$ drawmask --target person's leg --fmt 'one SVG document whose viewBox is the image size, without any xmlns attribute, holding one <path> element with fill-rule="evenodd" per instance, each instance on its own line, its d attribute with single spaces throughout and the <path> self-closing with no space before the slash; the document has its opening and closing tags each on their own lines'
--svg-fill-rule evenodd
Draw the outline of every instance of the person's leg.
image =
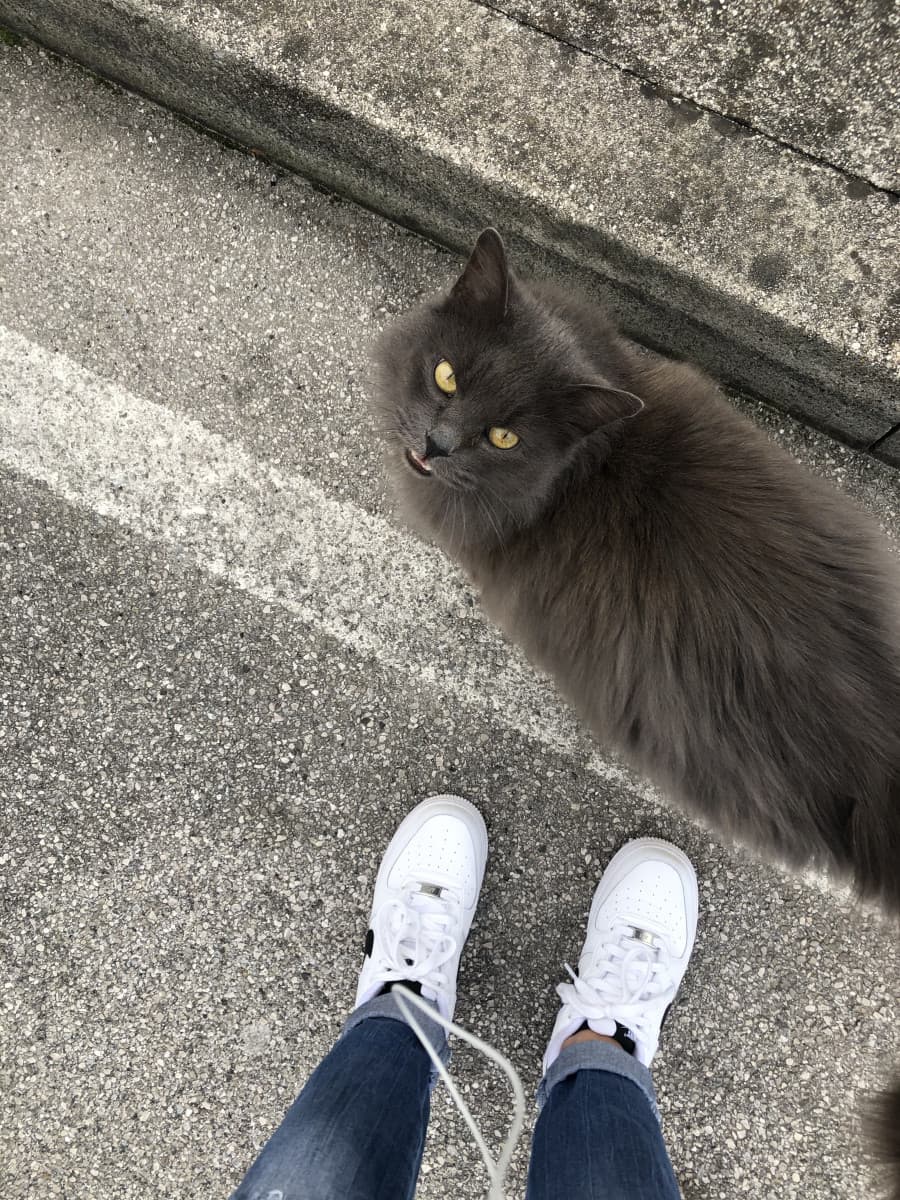
<svg viewBox="0 0 900 1200">
<path fill-rule="evenodd" d="M 534 1132 L 526 1200 L 678 1200 L 680 1193 L 663 1139 L 651 1089 L 630 1073 L 620 1073 L 621 1060 L 639 1067 L 622 1048 L 597 1041 L 563 1049 L 545 1080 L 546 1097 Z"/>
<path fill-rule="evenodd" d="M 411 1200 L 415 1189 L 428 1121 L 430 1093 L 436 1077 L 428 1054 L 402 1016 L 390 987 L 402 981 L 448 1019 L 452 1019 L 460 955 L 473 919 L 487 856 L 487 836 L 483 821 L 474 807 L 458 797 L 438 796 L 422 802 L 403 821 L 388 846 L 378 874 L 355 1007 L 336 1045 L 320 1064 L 234 1193 L 231 1200 Z M 415 1017 L 443 1061 L 449 1058 L 444 1029 L 416 1010 Z"/>
<path fill-rule="evenodd" d="M 535 1129 L 526 1200 L 678 1200 L 680 1192 L 661 1134 L 649 1066 L 657 1048 L 662 1021 L 677 992 L 690 957 L 696 933 L 698 892 L 694 868 L 679 849 L 656 839 L 640 839 L 624 846 L 610 863 L 595 893 L 577 975 L 557 989 L 563 1002 L 547 1049 L 538 1100 L 542 1110 Z"/>
<path fill-rule="evenodd" d="M 432 1067 L 428 1054 L 397 1008 L 391 995 L 383 995 L 356 1011 L 339 1040 L 315 1070 L 237 1189 L 231 1200 L 408 1200 L 413 1196 L 420 1165 L 429 1115 Z M 446 1057 L 446 1041 L 442 1027 L 428 1022 L 433 1045 Z"/>
</svg>

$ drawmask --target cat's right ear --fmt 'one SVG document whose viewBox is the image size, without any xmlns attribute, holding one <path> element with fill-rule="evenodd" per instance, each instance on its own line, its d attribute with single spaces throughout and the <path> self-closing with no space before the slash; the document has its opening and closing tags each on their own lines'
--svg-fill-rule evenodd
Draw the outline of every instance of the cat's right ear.
<svg viewBox="0 0 900 1200">
<path fill-rule="evenodd" d="M 487 228 L 480 235 L 461 275 L 451 290 L 450 303 L 468 308 L 474 306 L 480 309 L 490 320 L 499 323 L 506 314 L 509 300 L 510 277 L 504 244 L 498 232 L 492 228 Z"/>
</svg>

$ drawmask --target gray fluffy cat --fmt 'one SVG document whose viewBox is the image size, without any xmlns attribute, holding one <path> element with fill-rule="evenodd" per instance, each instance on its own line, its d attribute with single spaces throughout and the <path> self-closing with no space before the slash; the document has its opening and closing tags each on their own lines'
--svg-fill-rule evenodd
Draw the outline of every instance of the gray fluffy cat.
<svg viewBox="0 0 900 1200">
<path fill-rule="evenodd" d="M 726 833 L 793 865 L 812 863 L 850 877 L 861 894 L 900 914 L 900 589 L 895 564 L 872 521 L 825 483 L 806 473 L 727 403 L 707 377 L 688 365 L 651 358 L 632 349 L 597 308 L 548 285 L 523 281 L 510 272 L 499 234 L 486 229 L 453 290 L 409 314 L 387 331 L 379 345 L 379 421 L 387 434 L 389 470 L 404 520 L 459 562 L 479 589 L 486 612 L 558 686 L 602 744 L 613 747 L 682 805 Z M 900 1092 L 893 1098 L 892 1154 L 900 1152 Z"/>
</svg>

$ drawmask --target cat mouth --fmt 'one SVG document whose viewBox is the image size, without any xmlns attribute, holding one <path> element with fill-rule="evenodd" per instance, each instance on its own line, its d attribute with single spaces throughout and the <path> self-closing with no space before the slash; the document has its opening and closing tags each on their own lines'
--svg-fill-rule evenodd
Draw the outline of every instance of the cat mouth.
<svg viewBox="0 0 900 1200">
<path fill-rule="evenodd" d="M 432 474 L 432 469 L 425 458 L 419 455 L 411 449 L 406 449 L 405 454 L 406 460 L 417 473 L 423 476 L 428 476 Z"/>
</svg>

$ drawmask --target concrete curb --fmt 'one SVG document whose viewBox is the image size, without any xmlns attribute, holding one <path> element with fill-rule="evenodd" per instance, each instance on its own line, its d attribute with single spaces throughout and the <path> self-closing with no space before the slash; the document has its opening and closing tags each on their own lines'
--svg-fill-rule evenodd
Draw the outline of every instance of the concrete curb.
<svg viewBox="0 0 900 1200">
<path fill-rule="evenodd" d="M 354 0 L 295 0 L 289 13 L 278 0 L 220 1 L 175 8 L 165 0 L 24 0 L 0 0 L 0 23 L 131 87 L 209 128 L 449 246 L 463 251 L 486 222 L 498 225 L 524 268 L 561 277 L 610 302 L 627 329 L 654 348 L 698 361 L 719 378 L 899 464 L 900 316 L 895 261 L 900 232 L 898 197 L 862 184 L 719 117 L 664 99 L 632 77 L 467 0 L 447 0 L 433 9 L 398 0 L 383 8 Z"/>
</svg>

